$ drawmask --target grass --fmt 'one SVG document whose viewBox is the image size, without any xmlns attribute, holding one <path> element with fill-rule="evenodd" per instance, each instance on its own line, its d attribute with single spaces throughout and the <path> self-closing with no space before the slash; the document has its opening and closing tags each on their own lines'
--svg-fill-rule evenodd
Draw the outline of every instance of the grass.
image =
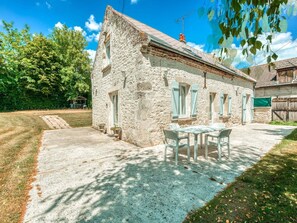
<svg viewBox="0 0 297 223">
<path fill-rule="evenodd" d="M 67 117 L 66 119 L 72 127 L 79 126 L 89 126 L 91 123 L 91 111 L 71 110 L 54 110 L 52 111 L 31 111 L 4 113 L 0 113 L 0 195 L 0 223 L 11 223 L 20 222 L 22 218 L 27 200 L 31 182 L 33 178 L 36 164 L 38 151 L 43 131 L 49 128 L 39 116 L 49 114 L 56 114 Z"/>
<path fill-rule="evenodd" d="M 86 112 L 84 113 L 80 113 L 80 115 L 78 115 L 75 113 L 69 113 L 59 114 L 59 116 L 65 120 L 71 127 L 78 127 L 91 126 L 92 124 L 92 113 L 90 112 Z"/>
<path fill-rule="evenodd" d="M 272 121 L 268 124 L 277 125 L 286 125 L 293 126 L 297 126 L 297 121 Z"/>
<path fill-rule="evenodd" d="M 224 190 L 220 193 L 212 200 L 203 207 L 189 214 L 186 218 L 184 222 L 201 222 L 205 223 L 210 222 L 270 222 L 297 222 L 296 208 L 297 206 L 297 143 L 297 128 L 293 132 L 284 139 L 267 154 L 256 164 L 251 168 L 245 172 Z"/>
</svg>

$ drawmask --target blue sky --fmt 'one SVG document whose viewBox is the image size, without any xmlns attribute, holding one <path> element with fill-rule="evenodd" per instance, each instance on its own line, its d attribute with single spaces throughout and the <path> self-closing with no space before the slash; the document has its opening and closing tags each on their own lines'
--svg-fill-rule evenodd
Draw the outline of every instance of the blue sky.
<svg viewBox="0 0 297 223">
<path fill-rule="evenodd" d="M 181 23 L 177 23 L 178 18 L 185 16 L 185 33 L 187 42 L 192 46 L 200 50 L 208 51 L 205 46 L 208 36 L 211 32 L 210 26 L 206 17 L 200 18 L 197 12 L 198 8 L 210 0 L 188 0 L 186 1 L 168 0 L 84 0 L 12 0 L 0 0 L 0 20 L 10 21 L 14 21 L 16 27 L 21 28 L 26 24 L 30 25 L 32 33 L 41 33 L 48 35 L 53 27 L 64 23 L 68 26 L 82 31 L 88 40 L 88 44 L 87 48 L 93 56 L 97 46 L 97 39 L 100 32 L 101 24 L 106 6 L 110 5 L 115 9 L 146 24 L 151 26 L 177 39 L 182 29 Z M 297 56 L 297 16 L 288 19 L 288 29 L 286 33 L 278 34 L 274 37 L 275 49 L 279 49 L 280 59 Z M 241 60 L 240 55 L 234 65 Z M 259 55 L 258 63 L 262 60 Z"/>
</svg>

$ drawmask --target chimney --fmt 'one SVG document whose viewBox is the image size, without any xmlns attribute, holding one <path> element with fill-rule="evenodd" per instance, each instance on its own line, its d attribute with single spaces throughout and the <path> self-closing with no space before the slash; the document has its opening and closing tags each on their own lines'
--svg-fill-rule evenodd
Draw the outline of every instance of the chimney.
<svg viewBox="0 0 297 223">
<path fill-rule="evenodd" d="M 182 33 L 180 33 L 179 37 L 179 41 L 185 43 L 186 43 L 185 39 L 185 35 Z"/>
</svg>

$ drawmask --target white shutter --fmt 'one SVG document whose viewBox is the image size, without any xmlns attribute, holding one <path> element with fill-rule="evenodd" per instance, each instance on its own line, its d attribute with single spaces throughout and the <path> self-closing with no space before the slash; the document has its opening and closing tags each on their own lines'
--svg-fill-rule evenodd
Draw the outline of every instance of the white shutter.
<svg viewBox="0 0 297 223">
<path fill-rule="evenodd" d="M 173 81 L 172 86 L 172 104 L 171 102 L 172 106 L 172 117 L 173 119 L 177 119 L 179 115 L 179 83 L 175 81 Z"/>
<path fill-rule="evenodd" d="M 232 113 L 232 98 L 230 95 L 228 98 L 228 115 L 231 115 Z"/>
<path fill-rule="evenodd" d="M 242 96 L 242 122 L 243 124 L 246 123 L 246 96 L 245 92 Z"/>
<path fill-rule="evenodd" d="M 220 94 L 219 103 L 219 115 L 222 116 L 224 111 L 224 94 L 222 93 Z"/>
</svg>

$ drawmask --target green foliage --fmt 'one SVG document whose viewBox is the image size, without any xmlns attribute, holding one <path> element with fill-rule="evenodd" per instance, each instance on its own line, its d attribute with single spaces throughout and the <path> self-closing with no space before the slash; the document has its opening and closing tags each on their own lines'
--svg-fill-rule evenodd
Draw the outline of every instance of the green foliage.
<svg viewBox="0 0 297 223">
<path fill-rule="evenodd" d="M 65 96 L 69 99 L 72 99 L 82 94 L 86 95 L 90 90 L 90 77 L 91 69 L 90 64 L 91 62 L 84 48 L 86 47 L 87 43 L 81 32 L 69 29 L 64 25 L 62 29 L 55 28 L 51 36 L 53 40 L 56 44 L 56 49 L 60 58 L 62 62 L 61 79 L 64 87 L 67 91 Z"/>
<path fill-rule="evenodd" d="M 86 41 L 81 32 L 75 31 L 70 29 L 65 26 L 61 29 L 55 28 L 51 36 L 46 37 L 41 34 L 34 35 L 30 34 L 28 25 L 20 31 L 13 26 L 13 23 L 8 23 L 3 20 L 3 30 L 0 34 L 0 111 L 10 110 L 58 108 L 64 107 L 68 104 L 67 100 L 72 99 L 80 95 L 87 97 L 90 102 L 90 84 L 91 62 L 86 51 L 84 49 L 86 45 Z"/>
<path fill-rule="evenodd" d="M 293 126 L 297 126 L 297 121 L 272 121 L 268 124 L 277 125 L 284 125 Z"/>
<path fill-rule="evenodd" d="M 219 1 L 210 1 L 209 5 L 201 7 L 198 11 L 198 15 L 203 16 L 206 11 L 213 30 L 212 39 L 222 47 L 220 54 L 221 58 L 234 59 L 233 55 L 229 55 L 231 44 L 235 41 L 239 41 L 244 50 L 242 52 L 244 56 L 256 55 L 258 51 L 265 51 L 268 63 L 271 63 L 272 61 L 277 59 L 277 52 L 273 52 L 270 46 L 272 42 L 272 33 L 285 32 L 287 28 L 287 18 L 290 16 L 297 16 L 297 5 L 296 1 L 288 0 L 269 1 L 257 0 L 221 0 Z M 265 36 L 265 42 L 258 41 L 260 36 Z"/>
<path fill-rule="evenodd" d="M 53 96 L 61 90 L 59 85 L 61 81 L 60 75 L 61 67 L 61 61 L 55 49 L 55 45 L 53 41 L 40 34 L 33 37 L 33 40 L 28 43 L 24 49 L 21 56 L 20 65 L 20 73 L 22 74 L 20 80 L 20 84 L 24 90 L 25 89 L 28 94 L 37 94 L 43 96 Z"/>
</svg>

